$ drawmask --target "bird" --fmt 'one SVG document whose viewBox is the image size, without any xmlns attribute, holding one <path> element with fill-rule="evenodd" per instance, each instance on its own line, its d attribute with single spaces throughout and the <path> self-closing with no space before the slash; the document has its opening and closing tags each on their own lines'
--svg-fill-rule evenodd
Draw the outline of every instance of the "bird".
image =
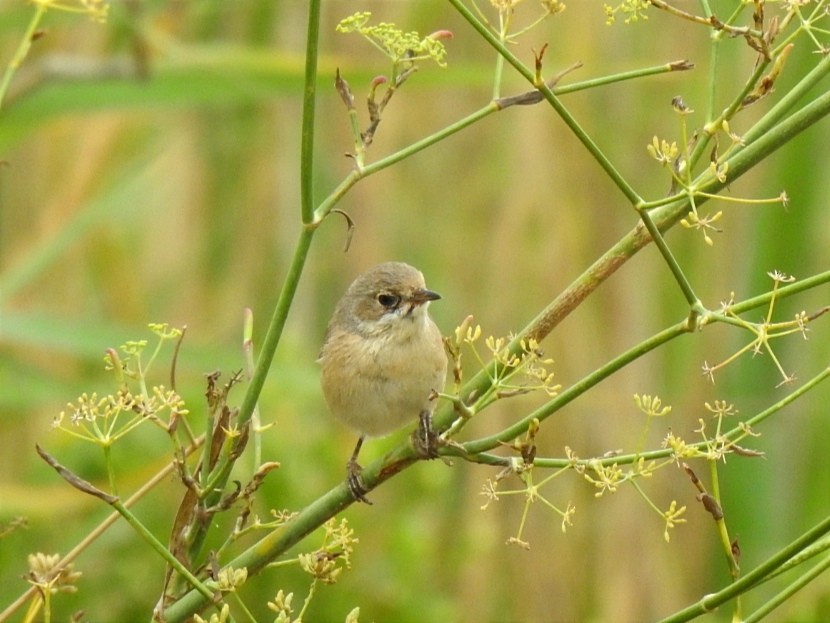
<svg viewBox="0 0 830 623">
<path fill-rule="evenodd" d="M 447 359 L 440 330 L 428 314 L 429 304 L 442 298 L 439 294 L 426 288 L 423 273 L 404 262 L 385 262 L 366 270 L 353 281 L 337 304 L 327 328 L 318 361 L 321 365 L 321 387 L 331 414 L 358 434 L 358 441 L 347 464 L 347 484 L 355 500 L 369 504 L 358 461 L 359 452 L 366 438 L 386 436 L 418 418 L 419 426 L 415 445 L 426 458 L 436 457 L 434 445 L 437 438 L 430 425 L 436 394 L 443 390 L 447 371 Z"/>
</svg>

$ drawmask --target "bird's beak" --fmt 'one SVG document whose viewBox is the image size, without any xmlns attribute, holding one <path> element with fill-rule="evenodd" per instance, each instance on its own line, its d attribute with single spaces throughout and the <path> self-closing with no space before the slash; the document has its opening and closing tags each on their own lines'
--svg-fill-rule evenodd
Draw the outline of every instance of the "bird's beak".
<svg viewBox="0 0 830 623">
<path fill-rule="evenodd" d="M 412 303 L 419 305 L 431 301 L 438 300 L 442 298 L 439 294 L 433 291 L 426 289 L 417 289 L 412 295 L 409 299 Z"/>
</svg>

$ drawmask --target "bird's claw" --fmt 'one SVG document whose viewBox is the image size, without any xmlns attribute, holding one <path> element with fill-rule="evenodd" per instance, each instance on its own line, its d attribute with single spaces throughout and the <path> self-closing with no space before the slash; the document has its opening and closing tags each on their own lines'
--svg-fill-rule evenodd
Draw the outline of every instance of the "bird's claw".
<svg viewBox="0 0 830 623">
<path fill-rule="evenodd" d="M 419 423 L 418 427 L 412 436 L 412 440 L 414 448 L 419 457 L 428 460 L 438 458 L 438 447 L 441 441 L 439 436 L 432 425 L 432 416 L 430 411 L 422 410 L 419 416 Z"/>
<path fill-rule="evenodd" d="M 350 460 L 347 464 L 347 476 L 346 483 L 355 501 L 372 505 L 372 503 L 366 496 L 367 490 L 361 475 L 362 467 L 354 460 Z"/>
</svg>

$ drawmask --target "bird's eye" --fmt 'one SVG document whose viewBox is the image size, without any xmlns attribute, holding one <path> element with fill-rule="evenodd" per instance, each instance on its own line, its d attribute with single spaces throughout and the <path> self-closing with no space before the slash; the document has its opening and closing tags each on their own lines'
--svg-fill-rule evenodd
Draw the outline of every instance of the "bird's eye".
<svg viewBox="0 0 830 623">
<path fill-rule="evenodd" d="M 401 297 L 393 294 L 382 293 L 377 296 L 377 300 L 382 307 L 389 309 L 396 308 L 401 301 Z"/>
</svg>

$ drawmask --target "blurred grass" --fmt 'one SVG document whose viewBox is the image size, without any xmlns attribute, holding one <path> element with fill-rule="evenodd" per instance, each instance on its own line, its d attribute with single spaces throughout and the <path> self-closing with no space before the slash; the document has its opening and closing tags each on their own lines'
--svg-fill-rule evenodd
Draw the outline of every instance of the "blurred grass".
<svg viewBox="0 0 830 623">
<path fill-rule="evenodd" d="M 85 476 L 103 478 L 100 458 L 48 431 L 52 417 L 79 393 L 107 387 L 101 363 L 104 348 L 145 336 L 150 320 L 189 325 L 179 370 L 179 388 L 195 411 L 200 408 L 204 372 L 241 368 L 241 309 L 252 307 L 260 340 L 299 227 L 298 157 L 305 3 L 247 0 L 193 3 L 115 4 L 105 26 L 49 12 L 46 37 L 38 41 L 20 74 L 14 98 L 0 115 L 0 228 L 0 441 L 0 521 L 25 513 L 30 527 L 0 540 L 0 605 L 23 592 L 26 553 L 66 551 L 109 510 L 71 493 L 34 455 L 35 440 Z M 319 231 L 262 404 L 263 419 L 277 424 L 266 436 L 266 457 L 283 463 L 264 488 L 266 506 L 298 508 L 338 481 L 353 438 L 329 418 L 317 387 L 316 353 L 333 303 L 356 272 L 383 259 L 401 259 L 419 266 L 444 299 L 431 309 L 446 334 L 470 312 L 493 335 L 516 330 L 637 221 L 634 213 L 549 108 L 538 106 L 506 111 L 359 184 L 340 205 L 358 222 L 352 249 L 342 254 L 345 226 L 334 219 Z M 696 505 L 693 489 L 683 473 L 662 472 L 648 489 L 665 507 L 672 498 L 688 506 L 687 522 L 664 544 L 661 521 L 629 490 L 596 501 L 589 486 L 573 477 L 556 485 L 553 500 L 576 505 L 575 525 L 563 536 L 556 515 L 534 507 L 529 522 L 530 552 L 503 545 L 518 525 L 520 506 L 508 498 L 482 512 L 479 490 L 490 470 L 458 463 L 416 466 L 373 494 L 375 505 L 346 511 L 360 538 L 354 569 L 315 598 L 309 620 L 340 620 L 357 604 L 366 620 L 644 621 L 666 614 L 727 581 L 710 520 Z M 525 60 L 547 42 L 546 72 L 583 61 L 575 80 L 688 57 L 697 69 L 576 94 L 563 100 L 635 186 L 653 198 L 665 193 L 668 181 L 644 151 L 652 136 L 676 137 L 679 129 L 669 101 L 679 93 L 703 120 L 709 34 L 655 13 L 646 23 L 605 28 L 600 4 L 573 0 L 567 11 L 521 41 L 516 51 Z M 372 77 L 388 69 L 365 42 L 333 33 L 338 19 L 358 9 L 423 33 L 447 27 L 454 32 L 447 71 L 425 65 L 392 100 L 370 155 L 378 158 L 479 108 L 489 99 L 492 54 L 443 3 L 423 2 L 325 2 L 318 108 L 316 197 L 323 198 L 349 170 L 351 145 L 344 108 L 331 84 L 338 66 L 361 99 Z M 667 238 L 706 305 L 756 294 L 770 287 L 765 272 L 776 269 L 803 277 L 830 267 L 829 181 L 820 168 L 830 155 L 830 132 L 825 121 L 730 187 L 733 195 L 773 196 L 786 187 L 791 206 L 728 207 L 713 249 L 689 231 L 672 231 Z M 621 372 L 553 418 L 540 433 L 540 455 L 561 455 L 566 444 L 583 457 L 636 445 L 642 424 L 630 399 L 633 392 L 659 394 L 674 407 L 670 428 L 691 438 L 705 400 L 727 399 L 748 415 L 784 395 L 770 360 L 746 357 L 720 375 L 714 387 L 699 375 L 701 362 L 724 359 L 747 339 L 723 326 L 675 342 Z M 821 388 L 760 431 L 767 461 L 729 460 L 723 487 L 730 530 L 740 537 L 746 566 L 758 562 L 828 511 L 827 388 Z M 687 312 L 682 298 L 654 249 L 647 248 L 552 334 L 544 346 L 565 386 Z M 118 526 L 76 563 L 85 574 L 80 592 L 59 605 L 61 616 L 82 607 L 91 621 L 147 619 L 164 569 L 124 526 Z M 167 441 L 147 431 L 115 450 L 129 492 L 163 463 Z M 828 330 L 822 320 L 805 343 L 799 338 L 779 342 L 778 357 L 803 380 L 828 364 Z M 279 586 L 303 594 L 308 581 L 300 572 L 280 571 L 252 581 L 248 600 L 260 615 Z M 160 536 L 167 533 L 180 491 L 171 481 L 137 509 Z M 0 60 L 9 58 L 31 9 L 23 2 L 0 6 Z M 817 584 L 781 612 L 791 620 L 820 621 L 829 617 L 827 589 Z M 133 32 L 141 32 L 150 50 L 149 78 L 95 77 L 95 71 L 129 68 Z M 753 56 L 738 40 L 728 48 L 723 93 L 750 73 Z M 471 435 L 496 430 L 538 397 L 493 408 L 471 427 Z M 826 304 L 827 289 L 784 304 L 781 318 Z M 783 80 L 816 59 L 799 48 Z M 388 448 L 397 437 L 368 443 L 366 459 Z M 71 78 L 54 75 L 54 58 L 79 71 Z M 508 76 L 504 93 L 524 92 L 528 86 Z M 766 100 L 747 112 L 746 125 L 770 105 Z M 654 425 L 649 445 L 657 446 L 666 430 Z"/>
</svg>

